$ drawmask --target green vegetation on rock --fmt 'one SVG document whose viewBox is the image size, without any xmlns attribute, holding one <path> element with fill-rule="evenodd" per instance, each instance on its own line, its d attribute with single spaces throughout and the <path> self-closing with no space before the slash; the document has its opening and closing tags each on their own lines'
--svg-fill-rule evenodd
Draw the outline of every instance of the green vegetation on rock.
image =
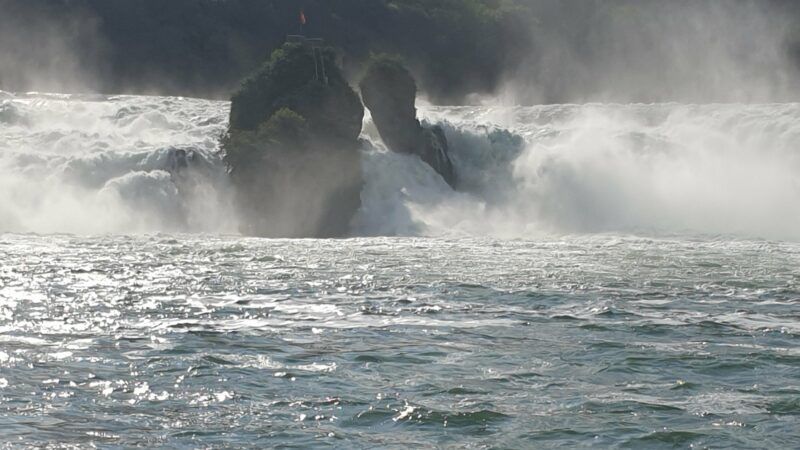
<svg viewBox="0 0 800 450">
<path fill-rule="evenodd" d="M 300 44 L 287 44 L 274 52 L 270 60 L 246 81 L 232 99 L 230 129 L 223 141 L 225 158 L 235 190 L 242 231 L 247 234 L 270 237 L 334 237 L 347 235 L 351 219 L 360 206 L 360 192 L 362 184 L 359 144 L 358 140 L 364 112 L 357 95 L 346 82 L 335 62 L 335 52 L 330 49 L 316 49 Z"/>
</svg>

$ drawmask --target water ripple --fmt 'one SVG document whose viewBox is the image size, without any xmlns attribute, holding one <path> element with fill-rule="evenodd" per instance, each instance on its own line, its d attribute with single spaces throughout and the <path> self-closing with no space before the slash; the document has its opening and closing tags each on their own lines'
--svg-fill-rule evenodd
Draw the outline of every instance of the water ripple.
<svg viewBox="0 0 800 450">
<path fill-rule="evenodd" d="M 627 236 L 562 237 L 539 241 L 446 240 L 377 238 L 336 241 L 276 241 L 217 236 L 108 236 L 91 238 L 5 234 L 0 241 L 0 442 L 34 446 L 173 447 L 239 446 L 370 447 L 687 447 L 788 448 L 800 441 L 798 316 L 800 246 L 784 243 L 690 239 L 640 239 Z"/>
</svg>

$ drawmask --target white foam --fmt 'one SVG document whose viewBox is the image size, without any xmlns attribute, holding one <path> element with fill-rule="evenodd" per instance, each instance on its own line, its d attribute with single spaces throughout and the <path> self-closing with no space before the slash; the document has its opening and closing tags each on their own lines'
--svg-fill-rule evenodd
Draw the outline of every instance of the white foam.
<svg viewBox="0 0 800 450">
<path fill-rule="evenodd" d="M 180 98 L 119 96 L 113 97 L 42 94 L 11 95 L 6 93 L 0 105 L 0 230 L 31 232 L 70 232 L 82 234 L 152 231 L 231 231 L 236 228 L 232 219 L 226 175 L 218 154 L 219 136 L 226 127 L 228 103 Z M 179 185 L 168 172 L 170 155 L 177 150 L 186 151 L 195 161 Z"/>
<path fill-rule="evenodd" d="M 800 153 L 796 150 L 800 141 L 800 104 L 748 105 L 594 105 L 590 104 L 505 108 L 480 107 L 428 108 L 422 112 L 430 122 L 449 122 L 445 129 L 452 144 L 453 159 L 458 173 L 470 175 L 468 191 L 465 195 L 430 194 L 435 187 L 407 189 L 402 201 L 424 232 L 434 234 L 460 233 L 501 236 L 532 236 L 538 233 L 611 232 L 675 232 L 726 233 L 773 238 L 800 239 Z M 509 141 L 492 139 L 489 125 L 510 130 L 525 140 L 524 148 L 513 159 Z M 394 184 L 404 175 L 394 173 L 389 180 Z M 406 185 L 412 185 L 413 174 L 406 174 Z M 432 198 L 442 199 L 432 206 Z"/>
<path fill-rule="evenodd" d="M 429 167 L 416 157 L 387 152 L 367 114 L 365 128 L 363 205 L 353 223 L 354 235 L 468 235 L 506 237 L 534 237 L 541 234 L 614 232 L 637 233 L 718 233 L 800 240 L 800 104 L 733 105 L 629 105 L 589 104 L 528 107 L 423 107 L 420 111 L 426 122 L 443 124 L 462 188 L 456 193 Z M 1 93 L 0 98 L 0 231 L 97 233 L 153 231 L 236 232 L 227 175 L 219 154 L 219 138 L 227 125 L 229 103 L 181 98 L 119 96 L 115 97 Z M 179 186 L 169 171 L 170 154 L 179 148 L 195 154 L 197 165 L 189 181 Z"/>
</svg>

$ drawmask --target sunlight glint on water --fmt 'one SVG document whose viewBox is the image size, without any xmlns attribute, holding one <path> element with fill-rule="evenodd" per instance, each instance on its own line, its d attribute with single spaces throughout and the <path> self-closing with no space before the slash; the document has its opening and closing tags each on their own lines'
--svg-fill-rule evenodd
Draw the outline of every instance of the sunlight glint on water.
<svg viewBox="0 0 800 450">
<path fill-rule="evenodd" d="M 407 235 L 319 241 L 260 240 L 236 236 L 226 176 L 218 152 L 218 136 L 226 127 L 228 103 L 176 98 L 0 94 L 0 332 L 0 440 L 24 445 L 181 447 L 216 446 L 378 447 L 491 446 L 512 448 L 571 446 L 791 448 L 798 444 L 800 299 L 800 235 L 797 105 L 557 105 L 528 108 L 424 108 L 424 118 L 444 125 L 461 179 L 462 192 L 454 192 L 420 160 L 386 152 L 368 122 L 365 129 L 363 205 L 352 226 L 354 236 Z M 191 174 L 179 180 L 171 170 L 177 149 L 192 155 Z"/>
<path fill-rule="evenodd" d="M 6 440 L 133 446 L 259 445 L 336 446 L 346 442 L 359 446 L 495 445 L 504 447 L 575 445 L 679 446 L 786 447 L 797 440 L 798 363 L 800 246 L 762 241 L 713 241 L 597 236 L 531 241 L 458 240 L 382 238 L 320 241 L 289 241 L 179 236 L 81 238 L 64 236 L 3 235 L 0 245 L 4 256 L 0 277 L 0 422 Z"/>
</svg>

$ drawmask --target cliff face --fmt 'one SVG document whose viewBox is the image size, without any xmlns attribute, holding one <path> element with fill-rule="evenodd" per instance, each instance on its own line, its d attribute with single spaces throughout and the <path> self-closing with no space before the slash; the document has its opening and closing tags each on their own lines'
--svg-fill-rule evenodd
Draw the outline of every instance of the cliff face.
<svg viewBox="0 0 800 450">
<path fill-rule="evenodd" d="M 287 44 L 272 54 L 271 59 L 246 81 L 232 99 L 229 131 L 224 140 L 225 159 L 235 189 L 242 230 L 246 234 L 268 237 L 340 237 L 348 234 L 351 219 L 360 206 L 362 179 L 358 137 L 360 133 L 364 111 L 358 97 L 345 80 L 336 64 L 335 53 L 329 49 L 313 48 L 303 44 Z"/>
<path fill-rule="evenodd" d="M 448 144 L 443 132 L 439 127 L 424 128 L 416 117 L 415 101 L 417 90 L 415 80 L 399 60 L 385 55 L 372 58 L 368 66 L 366 72 L 359 85 L 364 103 L 369 108 L 374 122 L 384 142 L 392 151 L 417 155 L 443 177 L 449 185 L 456 187 L 456 175 L 448 153 Z"/>
</svg>

